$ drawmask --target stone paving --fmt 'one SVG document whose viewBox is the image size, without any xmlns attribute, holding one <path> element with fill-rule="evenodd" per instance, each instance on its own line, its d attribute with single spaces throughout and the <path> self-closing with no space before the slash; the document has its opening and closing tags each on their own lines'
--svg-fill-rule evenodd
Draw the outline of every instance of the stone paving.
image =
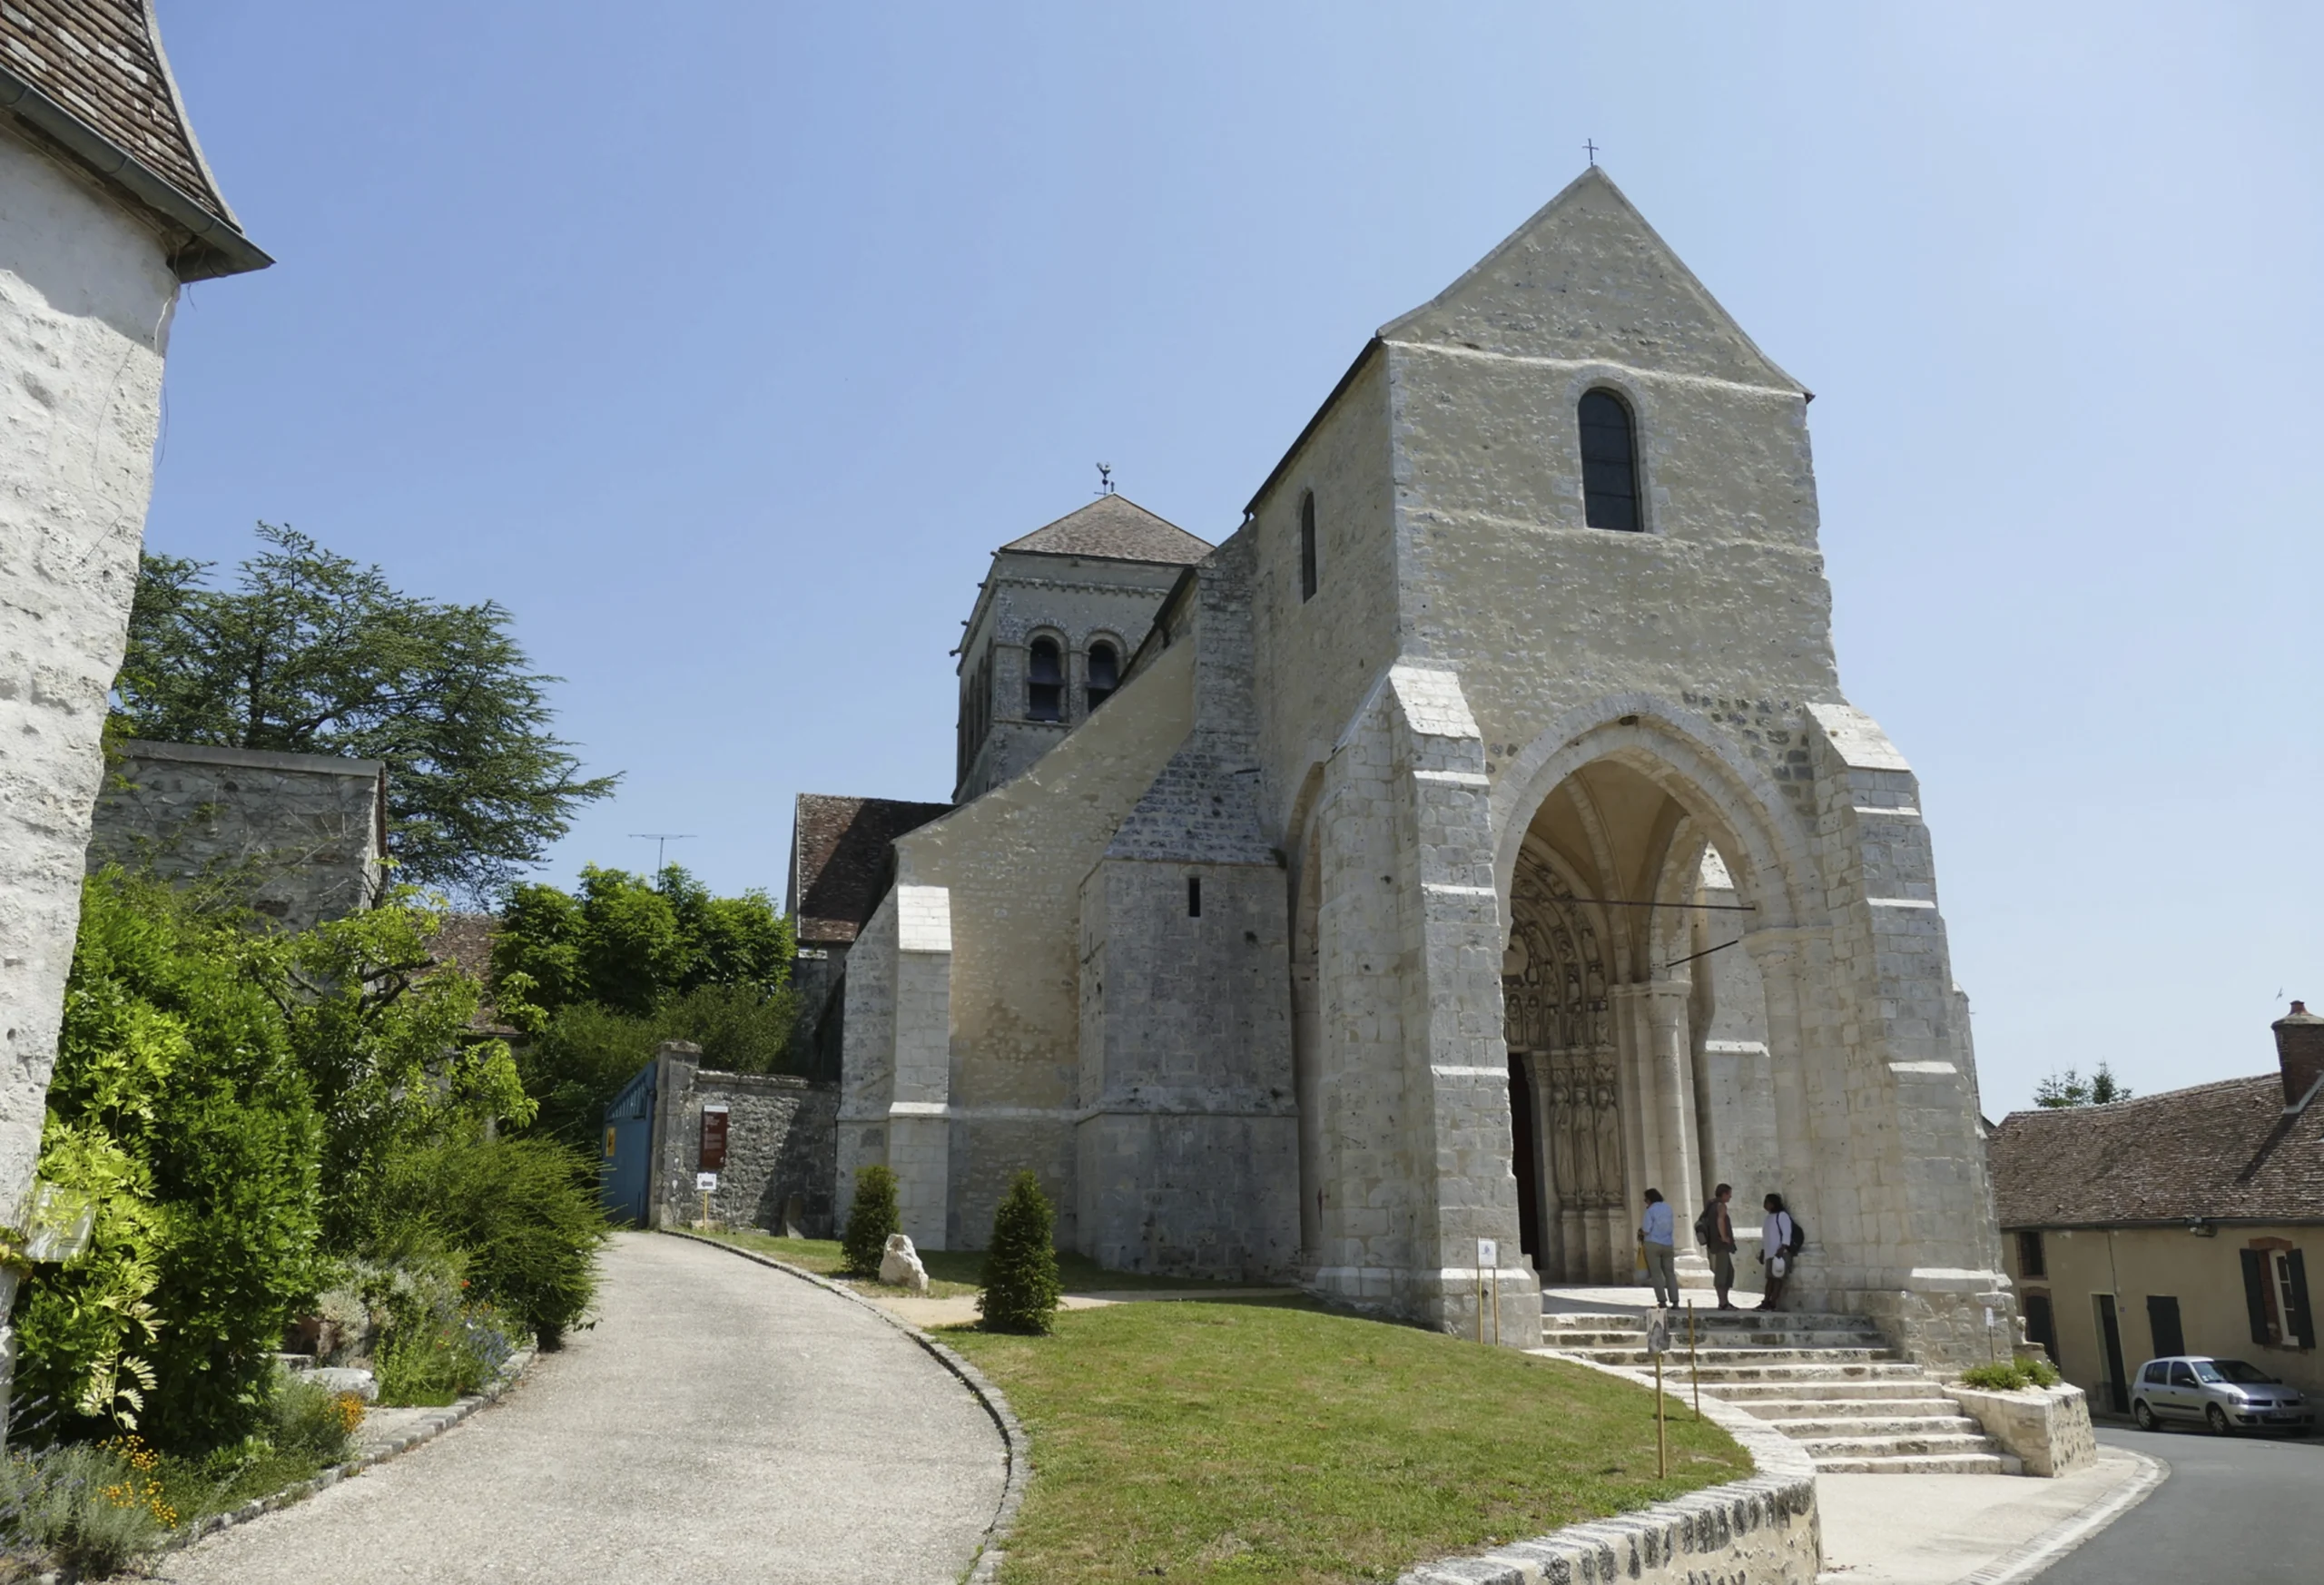
<svg viewBox="0 0 2324 1585">
<path fill-rule="evenodd" d="M 952 1582 L 966 1570 L 1002 1495 L 1006 1459 L 996 1426 L 960 1383 L 901 1332 L 843 1298 L 718 1249 L 649 1234 L 623 1234 L 606 1250 L 600 1324 L 537 1362 L 504 1402 L 398 1460 L 160 1561 L 156 1577 L 182 1585 L 371 1585 L 381 1581 L 566 1583 L 668 1580 L 696 1585 Z"/>
</svg>

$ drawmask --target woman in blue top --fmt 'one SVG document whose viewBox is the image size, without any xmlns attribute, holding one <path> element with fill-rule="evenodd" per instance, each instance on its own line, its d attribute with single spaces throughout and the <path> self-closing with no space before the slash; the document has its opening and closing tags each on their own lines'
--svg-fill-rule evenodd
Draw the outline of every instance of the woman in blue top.
<svg viewBox="0 0 2324 1585">
<path fill-rule="evenodd" d="M 1649 1279 L 1658 1305 L 1674 1308 L 1679 1302 L 1675 1264 L 1674 1213 L 1658 1188 L 1648 1188 L 1645 1193 L 1646 1208 L 1639 1232 Z"/>
</svg>

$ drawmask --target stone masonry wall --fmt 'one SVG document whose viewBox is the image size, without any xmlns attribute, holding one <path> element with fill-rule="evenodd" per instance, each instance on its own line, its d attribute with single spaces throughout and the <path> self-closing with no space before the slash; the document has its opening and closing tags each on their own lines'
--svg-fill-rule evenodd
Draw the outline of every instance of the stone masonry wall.
<svg viewBox="0 0 2324 1585">
<path fill-rule="evenodd" d="M 379 761 L 126 740 L 115 744 L 117 756 L 97 803 L 88 858 L 92 870 L 108 860 L 177 881 L 211 878 L 246 892 L 255 910 L 294 930 L 356 912 L 372 902 L 381 884 L 384 766 Z"/>
<path fill-rule="evenodd" d="M 726 1159 L 711 1198 L 711 1218 L 720 1224 L 783 1232 L 787 1213 L 795 1212 L 799 1230 L 812 1237 L 833 1237 L 838 1096 L 835 1087 L 789 1075 L 746 1075 L 700 1069 L 684 1057 L 665 1056 L 670 1079 L 659 1119 L 653 1221 L 657 1226 L 684 1226 L 700 1217 L 701 1197 L 694 1186 L 701 1163 L 702 1118 L 706 1107 L 727 1107 Z"/>
<path fill-rule="evenodd" d="M 8 133 L 0 133 L 0 1208 L 14 1205 L 31 1184 L 78 920 L 92 805 L 100 788 L 100 731 L 123 648 L 151 487 L 165 349 L 177 289 L 160 240 L 108 197 Z M 14 1278 L 0 1275 L 0 1314 L 13 1295 Z"/>
</svg>

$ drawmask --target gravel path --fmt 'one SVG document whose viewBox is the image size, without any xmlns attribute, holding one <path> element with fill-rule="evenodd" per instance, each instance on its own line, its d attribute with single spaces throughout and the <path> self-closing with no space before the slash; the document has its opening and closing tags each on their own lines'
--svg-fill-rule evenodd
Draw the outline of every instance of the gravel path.
<svg viewBox="0 0 2324 1585">
<path fill-rule="evenodd" d="M 956 1581 L 966 1568 L 1003 1491 L 1004 1453 L 997 1429 L 968 1390 L 901 1332 L 847 1300 L 713 1247 L 651 1234 L 623 1234 L 606 1251 L 599 1324 L 537 1361 L 509 1396 L 429 1444 L 303 1501 L 162 1560 L 157 1577 L 183 1585 L 369 1585 L 372 1582 L 683 1582 L 686 1585 Z"/>
</svg>

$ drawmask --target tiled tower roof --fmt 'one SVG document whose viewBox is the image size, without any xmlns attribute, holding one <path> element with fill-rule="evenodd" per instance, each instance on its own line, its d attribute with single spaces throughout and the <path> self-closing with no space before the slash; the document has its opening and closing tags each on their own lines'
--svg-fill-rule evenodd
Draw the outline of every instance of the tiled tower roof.
<svg viewBox="0 0 2324 1585">
<path fill-rule="evenodd" d="M 1199 561 L 1215 547 L 1117 493 L 1102 496 L 1078 510 L 1000 547 L 1002 551 L 1070 556 L 1187 566 Z"/>
<path fill-rule="evenodd" d="M 182 279 L 195 280 L 262 268 L 272 261 L 246 239 L 208 169 L 179 100 L 149 0 L 8 0 L 0 6 L 0 106 L 39 143 L 90 171 L 125 202 L 156 218 L 177 237 L 175 265 Z"/>
</svg>

